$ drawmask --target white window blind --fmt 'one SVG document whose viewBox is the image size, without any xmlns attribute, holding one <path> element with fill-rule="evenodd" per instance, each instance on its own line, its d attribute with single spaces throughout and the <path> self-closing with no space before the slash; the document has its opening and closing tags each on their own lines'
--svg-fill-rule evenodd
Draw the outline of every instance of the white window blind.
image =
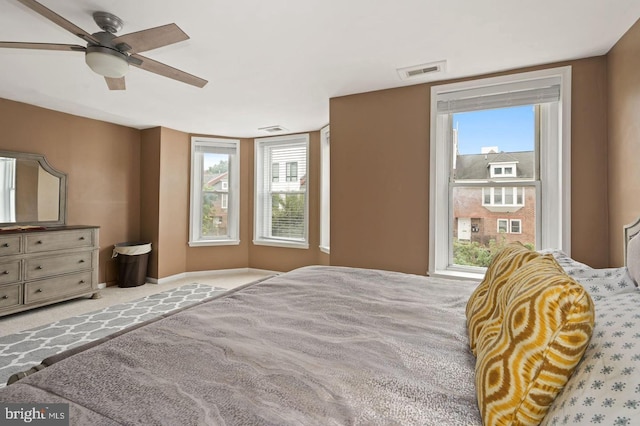
<svg viewBox="0 0 640 426">
<path fill-rule="evenodd" d="M 561 88 L 559 79 L 547 78 L 538 81 L 522 83 L 509 84 L 502 87 L 490 86 L 438 94 L 437 107 L 437 114 L 443 114 L 518 106 L 556 102 L 560 101 L 560 94 Z"/>
<path fill-rule="evenodd" d="M 308 248 L 308 199 L 307 195 L 308 163 L 308 134 L 258 139 L 255 145 L 256 170 L 255 172 L 256 188 L 254 235 L 254 244 L 293 246 Z M 285 175 L 288 179 L 282 180 L 273 178 L 275 173 Z"/>
</svg>

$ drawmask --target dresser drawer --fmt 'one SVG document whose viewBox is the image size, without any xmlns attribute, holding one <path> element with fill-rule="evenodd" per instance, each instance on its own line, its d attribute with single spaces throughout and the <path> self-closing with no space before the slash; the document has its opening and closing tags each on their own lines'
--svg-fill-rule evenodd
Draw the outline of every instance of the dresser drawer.
<svg viewBox="0 0 640 426">
<path fill-rule="evenodd" d="M 4 284 L 16 282 L 20 281 L 20 268 L 21 262 L 19 259 L 13 261 L 0 263 L 0 284 Z"/>
<path fill-rule="evenodd" d="M 92 230 L 76 230 L 74 231 L 61 231 L 42 233 L 31 234 L 25 235 L 25 253 L 33 253 L 84 247 L 93 247 Z"/>
<path fill-rule="evenodd" d="M 0 237 L 0 256 L 14 255 L 17 254 L 22 253 L 21 240 L 21 235 L 12 235 L 10 236 L 4 236 Z"/>
<path fill-rule="evenodd" d="M 49 299 L 57 298 L 66 296 L 70 296 L 91 291 L 91 270 L 87 272 L 63 276 L 45 280 L 29 282 L 25 283 L 25 303 L 31 303 Z"/>
<path fill-rule="evenodd" d="M 22 304 L 21 295 L 21 284 L 15 284 L 11 285 L 0 286 L 0 309 L 16 306 Z"/>
<path fill-rule="evenodd" d="M 87 269 L 91 269 L 92 265 L 92 252 L 87 251 L 83 252 L 73 253 L 55 256 L 37 257 L 25 259 L 25 280 L 29 280 L 42 278 L 69 273 L 76 272 Z"/>
</svg>

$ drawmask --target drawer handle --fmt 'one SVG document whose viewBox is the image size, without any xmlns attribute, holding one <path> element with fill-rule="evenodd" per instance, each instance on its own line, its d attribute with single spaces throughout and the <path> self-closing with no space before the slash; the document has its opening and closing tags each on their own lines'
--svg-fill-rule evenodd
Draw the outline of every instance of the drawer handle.
<svg viewBox="0 0 640 426">
<path fill-rule="evenodd" d="M 6 299 L 4 300 L 8 299 L 8 296 L 7 295 L 3 295 L 2 298 L 2 299 Z"/>
<path fill-rule="evenodd" d="M 38 289 L 34 292 L 39 293 L 43 292 L 43 290 L 39 288 L 40 289 Z"/>
<path fill-rule="evenodd" d="M 85 282 L 85 280 L 80 280 L 79 284 L 84 284 Z"/>
<path fill-rule="evenodd" d="M 85 261 L 86 260 L 83 259 L 79 260 L 79 263 L 84 263 Z"/>
<path fill-rule="evenodd" d="M 1 246 L 6 248 L 9 247 L 9 243 L 5 243 Z"/>
<path fill-rule="evenodd" d="M 6 270 L 2 273 L 5 275 L 11 274 L 10 273 L 10 272 Z"/>
<path fill-rule="evenodd" d="M 86 237 L 82 236 L 78 239 L 83 240 L 85 240 L 85 238 Z"/>
<path fill-rule="evenodd" d="M 43 241 L 42 240 L 38 240 L 37 243 L 38 244 L 43 244 Z"/>
<path fill-rule="evenodd" d="M 42 266 L 38 266 L 34 269 L 41 270 L 44 268 Z"/>
</svg>

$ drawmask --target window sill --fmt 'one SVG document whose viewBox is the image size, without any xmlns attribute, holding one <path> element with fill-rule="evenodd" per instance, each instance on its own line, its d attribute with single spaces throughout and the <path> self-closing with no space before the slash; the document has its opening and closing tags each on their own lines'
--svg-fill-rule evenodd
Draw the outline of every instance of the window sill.
<svg viewBox="0 0 640 426">
<path fill-rule="evenodd" d="M 445 278 L 452 279 L 466 280 L 481 281 L 484 277 L 485 273 L 469 272 L 457 270 L 438 270 L 433 272 L 426 272 L 429 277 Z"/>
<path fill-rule="evenodd" d="M 276 240 L 253 240 L 254 245 L 268 246 L 288 248 L 305 249 L 309 248 L 308 242 L 299 242 Z"/>
<path fill-rule="evenodd" d="M 188 243 L 189 247 L 215 246 L 220 246 L 239 245 L 241 241 L 237 240 L 205 240 L 203 241 L 189 241 Z"/>
<path fill-rule="evenodd" d="M 328 254 L 330 254 L 330 248 L 328 247 L 323 246 L 319 246 L 321 252 Z"/>
</svg>

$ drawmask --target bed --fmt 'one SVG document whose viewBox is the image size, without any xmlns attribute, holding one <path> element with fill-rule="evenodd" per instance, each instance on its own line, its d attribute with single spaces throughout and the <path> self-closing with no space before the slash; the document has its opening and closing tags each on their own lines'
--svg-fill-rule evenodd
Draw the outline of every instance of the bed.
<svg viewBox="0 0 640 426">
<path fill-rule="evenodd" d="M 259 281 L 89 344 L 44 360 L 42 364 L 15 376 L 0 392 L 0 403 L 68 403 L 71 424 L 268 425 L 298 424 L 311 425 L 376 424 L 419 425 L 546 424 L 556 425 L 580 423 L 627 424 L 640 407 L 640 333 L 635 332 L 640 324 L 640 292 L 633 280 L 638 262 L 623 268 L 593 269 L 557 251 L 525 252 L 513 245 L 495 258 L 482 283 L 345 267 L 309 266 Z M 511 308 L 519 299 L 527 300 L 525 311 L 551 293 L 555 298 L 543 308 L 554 311 L 543 322 L 542 336 L 530 337 L 531 330 L 540 328 L 538 324 L 522 326 L 524 308 Z M 640 227 L 640 221 L 629 235 L 629 255 L 640 259 L 640 237 L 632 238 Z M 543 340 L 542 348 L 531 348 L 532 341 Z M 552 278 L 541 272 L 559 270 Z M 508 338 L 523 332 L 528 338 Z"/>
</svg>

